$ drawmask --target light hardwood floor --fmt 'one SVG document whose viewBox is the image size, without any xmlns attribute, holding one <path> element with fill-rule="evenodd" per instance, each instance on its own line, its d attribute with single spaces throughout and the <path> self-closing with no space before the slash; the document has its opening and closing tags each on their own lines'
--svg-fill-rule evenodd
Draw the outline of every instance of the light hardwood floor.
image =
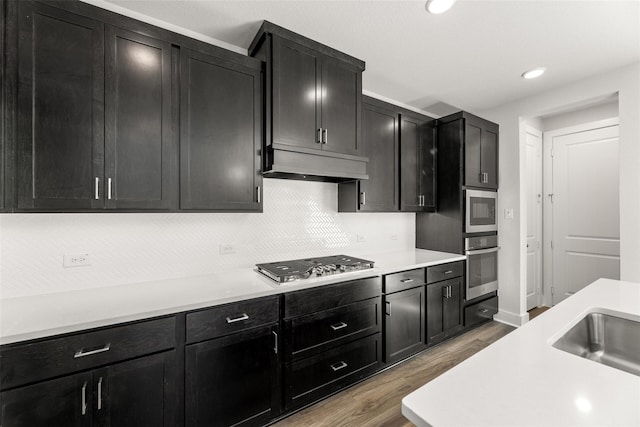
<svg viewBox="0 0 640 427">
<path fill-rule="evenodd" d="M 532 309 L 528 311 L 529 315 L 529 320 L 531 320 L 536 317 L 548 310 L 551 307 L 545 306 L 540 306 L 542 307 L 537 307 Z"/>
<path fill-rule="evenodd" d="M 401 398 L 425 384 L 513 330 L 514 328 L 494 321 L 481 326 L 460 336 L 441 344 L 363 382 L 322 401 L 275 424 L 274 427 L 327 426 L 335 427 L 342 426 L 356 427 L 363 426 L 413 426 L 401 413 Z"/>
</svg>

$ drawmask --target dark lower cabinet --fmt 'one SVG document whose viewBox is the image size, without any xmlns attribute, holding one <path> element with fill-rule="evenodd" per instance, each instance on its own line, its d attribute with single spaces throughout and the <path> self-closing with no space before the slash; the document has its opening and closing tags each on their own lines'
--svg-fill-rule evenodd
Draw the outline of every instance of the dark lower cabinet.
<svg viewBox="0 0 640 427">
<path fill-rule="evenodd" d="M 36 384 L 0 393 L 1 416 L 0 425 L 6 427 L 85 426 L 92 426 L 91 409 L 93 405 L 93 398 L 92 375 L 90 372 L 65 377 Z"/>
<path fill-rule="evenodd" d="M 392 364 L 424 349 L 425 329 L 425 286 L 414 288 L 390 294 L 384 296 L 385 309 L 384 334 L 385 362 Z"/>
<path fill-rule="evenodd" d="M 426 341 L 427 345 L 432 345 L 462 330 L 462 316 L 461 309 L 463 290 L 463 277 L 459 277 L 427 285 L 426 296 L 427 323 L 426 330 L 427 334 Z"/>
<path fill-rule="evenodd" d="M 264 425 L 279 412 L 278 328 L 276 324 L 252 329 L 231 335 L 186 346 L 185 355 L 185 406 L 186 426 L 199 426 Z"/>
<path fill-rule="evenodd" d="M 176 425 L 175 380 L 175 351 L 170 351 L 108 366 L 95 370 L 29 385 L 0 393 L 1 416 L 0 423 L 3 427 L 100 426 L 120 427 L 145 425 L 171 427 Z"/>
</svg>

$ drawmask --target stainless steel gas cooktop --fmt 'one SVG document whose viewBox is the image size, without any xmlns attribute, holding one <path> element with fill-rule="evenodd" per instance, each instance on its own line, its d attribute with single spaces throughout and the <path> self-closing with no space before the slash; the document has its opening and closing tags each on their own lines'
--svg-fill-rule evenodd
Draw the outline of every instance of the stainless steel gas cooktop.
<svg viewBox="0 0 640 427">
<path fill-rule="evenodd" d="M 277 282 L 282 283 L 322 276 L 332 275 L 337 274 L 354 271 L 370 269 L 374 267 L 374 262 L 354 257 L 343 255 L 330 256 L 315 258 L 284 261 L 260 264 L 256 264 L 257 270 L 264 275 Z"/>
</svg>

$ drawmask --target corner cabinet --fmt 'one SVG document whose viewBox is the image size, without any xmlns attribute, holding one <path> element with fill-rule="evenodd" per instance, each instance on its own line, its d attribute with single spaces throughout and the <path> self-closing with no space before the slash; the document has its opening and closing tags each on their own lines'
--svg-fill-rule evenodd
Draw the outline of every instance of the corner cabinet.
<svg viewBox="0 0 640 427">
<path fill-rule="evenodd" d="M 399 191 L 399 130 L 399 115 L 396 107 L 390 104 L 363 95 L 362 114 L 362 134 L 364 155 L 369 159 L 367 167 L 367 172 L 369 179 L 338 184 L 338 211 L 343 212 L 391 212 L 398 211 Z"/>
<path fill-rule="evenodd" d="M 236 63 L 184 48 L 181 52 L 180 67 L 181 83 L 180 108 L 180 210 L 232 211 L 261 211 L 262 181 L 260 158 L 260 151 L 262 143 L 261 125 L 262 81 L 262 67 L 260 61 L 248 57 L 243 63 Z"/>
<path fill-rule="evenodd" d="M 266 110 L 265 173 L 276 177 L 282 173 L 303 175 L 323 180 L 346 180 L 366 177 L 366 159 L 362 157 L 361 134 L 362 72 L 364 68 L 364 62 L 273 24 L 265 21 L 249 48 L 250 55 L 266 62 Z"/>
<path fill-rule="evenodd" d="M 26 1 L 18 3 L 18 24 L 20 32 L 17 53 L 18 81 L 17 106 L 18 115 L 16 148 L 17 176 L 17 209 L 58 211 L 107 209 L 168 210 L 172 207 L 172 179 L 175 171 L 171 117 L 171 45 L 167 43 L 104 24 L 98 21 L 37 2 Z"/>
<path fill-rule="evenodd" d="M 400 210 L 406 212 L 432 212 L 436 210 L 436 120 L 427 116 L 407 111 L 400 113 Z"/>
</svg>

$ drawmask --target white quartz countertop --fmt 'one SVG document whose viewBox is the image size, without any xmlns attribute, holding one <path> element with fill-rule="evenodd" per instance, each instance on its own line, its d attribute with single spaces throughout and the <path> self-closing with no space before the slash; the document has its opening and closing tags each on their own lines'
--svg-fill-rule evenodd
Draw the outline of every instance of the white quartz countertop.
<svg viewBox="0 0 640 427">
<path fill-rule="evenodd" d="M 76 331 L 192 310 L 258 297 L 276 294 L 355 279 L 374 276 L 466 259 L 463 255 L 417 249 L 412 251 L 366 255 L 357 255 L 375 262 L 375 269 L 304 280 L 300 283 L 279 285 L 258 273 L 252 268 L 240 269 L 219 274 L 163 280 L 92 289 L 0 300 L 0 344 L 7 344 Z"/>
<path fill-rule="evenodd" d="M 640 377 L 551 347 L 553 343 L 588 313 L 598 311 L 640 321 L 640 284 L 604 279 L 600 279 L 407 396 L 402 400 L 402 414 L 418 426 L 475 426 L 563 426 L 640 426 Z"/>
</svg>

